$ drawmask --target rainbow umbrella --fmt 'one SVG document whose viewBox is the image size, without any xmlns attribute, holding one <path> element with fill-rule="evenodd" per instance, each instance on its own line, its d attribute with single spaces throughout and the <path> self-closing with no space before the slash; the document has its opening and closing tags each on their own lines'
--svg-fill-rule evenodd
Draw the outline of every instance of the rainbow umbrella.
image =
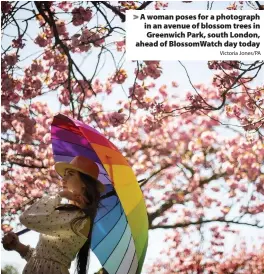
<svg viewBox="0 0 264 274">
<path fill-rule="evenodd" d="M 79 121 L 60 114 L 54 116 L 51 128 L 51 134 L 53 151 L 55 162 L 63 161 L 70 162 L 75 156 L 80 155 L 91 159 L 98 165 L 100 172 L 98 179 L 105 185 L 106 189 L 102 196 L 101 202 L 103 206 L 98 211 L 95 221 L 92 236 L 91 249 L 99 260 L 103 268 L 110 274 L 128 274 L 140 273 L 143 265 L 148 243 L 148 220 L 146 208 L 143 196 L 134 173 L 126 160 L 119 151 L 115 145 L 95 129 Z"/>
</svg>

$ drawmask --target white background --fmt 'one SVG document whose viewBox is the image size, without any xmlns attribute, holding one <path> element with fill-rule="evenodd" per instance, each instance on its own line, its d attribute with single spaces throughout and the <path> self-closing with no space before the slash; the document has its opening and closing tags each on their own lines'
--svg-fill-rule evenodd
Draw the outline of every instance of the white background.
<svg viewBox="0 0 264 274">
<path fill-rule="evenodd" d="M 264 12 L 259 10 L 246 11 L 222 10 L 206 11 L 202 10 L 198 11 L 190 10 L 183 11 L 173 10 L 155 10 L 139 11 L 131 10 L 126 12 L 127 19 L 126 24 L 127 39 L 126 42 L 126 60 L 262 60 L 264 56 Z M 182 31 L 186 33 L 188 32 L 199 33 L 201 30 L 207 37 L 207 33 L 219 33 L 224 32 L 243 33 L 247 32 L 252 33 L 258 33 L 261 39 L 253 38 L 208 38 L 204 39 L 200 38 L 149 38 L 145 35 L 149 32 L 162 33 L 169 33 L 180 32 Z M 144 23 L 152 24 L 196 24 L 199 22 L 214 24 L 231 24 L 233 27 L 233 23 L 246 25 L 250 24 L 253 25 L 253 22 L 260 25 L 260 29 L 230 29 L 226 30 L 222 29 L 192 29 L 192 28 L 183 30 L 179 29 L 144 29 Z M 252 21 L 248 20 L 238 21 L 240 20 L 213 20 L 160 20 L 147 20 L 147 15 L 177 15 L 196 15 L 197 19 L 199 13 L 210 16 L 213 15 L 253 15 L 258 14 L 261 19 Z M 208 41 L 208 42 L 221 40 L 223 47 L 137 47 L 134 45 L 141 40 L 144 42 L 150 42 L 171 40 L 175 40 L 178 42 L 191 42 Z M 238 43 L 236 48 L 228 47 L 224 47 L 224 42 L 227 40 L 231 42 L 248 42 L 252 41 L 256 42 L 260 42 L 259 48 L 251 47 L 240 47 Z M 240 51 L 246 52 L 251 51 L 261 51 L 261 55 L 221 55 L 220 51 L 236 52 L 240 53 Z M 145 20 L 140 20 L 141 13 L 145 15 Z M 139 19 L 133 19 L 133 15 L 138 15 Z"/>
</svg>

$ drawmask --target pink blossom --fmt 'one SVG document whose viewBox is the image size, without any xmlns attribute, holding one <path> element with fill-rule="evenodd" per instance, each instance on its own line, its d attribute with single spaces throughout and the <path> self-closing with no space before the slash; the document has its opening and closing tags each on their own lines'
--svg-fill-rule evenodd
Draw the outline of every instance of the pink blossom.
<svg viewBox="0 0 264 274">
<path fill-rule="evenodd" d="M 82 33 L 80 37 L 80 41 L 83 43 L 89 43 L 91 40 L 91 38 L 93 34 L 89 29 L 85 28 L 82 30 Z"/>
<path fill-rule="evenodd" d="M 242 185 L 239 186 L 239 190 L 243 192 L 247 192 L 247 187 L 246 186 L 242 184 Z"/>
<path fill-rule="evenodd" d="M 152 117 L 148 116 L 144 118 L 144 129 L 146 133 L 148 133 L 152 132 L 161 127 L 161 123 L 159 123 L 156 121 L 154 121 Z"/>
<path fill-rule="evenodd" d="M 215 192 L 219 192 L 220 190 L 220 189 L 216 187 L 212 187 L 211 189 Z"/>
<path fill-rule="evenodd" d="M 78 7 L 80 8 L 74 8 L 72 11 L 73 19 L 72 17 L 72 22 L 74 26 L 78 26 L 83 24 L 85 21 L 88 22 L 91 20 L 92 16 L 92 11 L 88 8 L 84 9 L 83 7 Z"/>
<path fill-rule="evenodd" d="M 89 22 L 91 20 L 92 16 L 92 11 L 90 9 L 86 8 L 86 10 L 80 8 L 79 11 L 83 17 L 83 20 Z"/>
<path fill-rule="evenodd" d="M 32 81 L 31 87 L 36 90 L 40 90 L 42 86 L 42 81 L 41 83 L 40 79 L 36 79 Z"/>
<path fill-rule="evenodd" d="M 125 114 L 116 112 L 114 112 L 108 115 L 110 116 L 108 117 L 111 124 L 115 127 L 116 127 L 122 124 L 123 122 L 124 124 L 125 118 Z"/>
<path fill-rule="evenodd" d="M 68 90 L 64 88 L 64 89 L 61 90 L 59 96 L 59 100 L 63 105 L 68 106 L 70 103 L 69 91 Z"/>
<path fill-rule="evenodd" d="M 260 172 L 260 167 L 259 163 L 255 163 L 257 162 L 253 163 L 250 167 L 250 173 L 248 173 L 248 176 L 249 180 L 253 180 L 251 181 L 257 180 L 255 179 L 259 176 Z"/>
<path fill-rule="evenodd" d="M 90 84 L 87 81 L 83 80 L 78 80 L 78 82 L 76 83 L 72 89 L 72 92 L 76 94 L 82 94 L 84 92 L 86 96 L 90 98 L 92 94 L 90 94 L 91 92 L 90 88 Z M 66 87 L 68 86 L 66 85 L 65 85 Z"/>
<path fill-rule="evenodd" d="M 58 20 L 56 23 L 57 30 L 59 35 L 62 35 L 67 37 L 68 35 L 68 31 L 67 33 L 65 22 L 61 20 Z"/>
<path fill-rule="evenodd" d="M 54 71 L 54 73 L 51 79 L 47 78 L 46 79 L 46 83 L 48 83 L 48 87 L 50 90 L 54 90 L 58 88 L 61 84 L 65 84 L 68 75 L 67 71 Z M 59 69 L 61 68 L 63 67 L 59 67 Z"/>
<path fill-rule="evenodd" d="M 160 62 L 161 61 L 144 61 L 147 66 L 150 65 L 152 65 L 159 66 Z"/>
<path fill-rule="evenodd" d="M 49 60 L 53 58 L 55 54 L 56 53 L 51 50 L 44 49 L 44 53 L 43 60 Z"/>
<path fill-rule="evenodd" d="M 102 39 L 99 33 L 92 33 L 91 40 L 91 42 L 95 45 L 93 46 L 98 47 L 103 43 L 105 42 L 103 41 L 105 41 L 103 37 Z"/>
<path fill-rule="evenodd" d="M 72 8 L 72 2 L 66 1 L 62 1 L 58 3 L 58 7 L 64 11 L 67 12 L 71 9 L 69 8 Z"/>
<path fill-rule="evenodd" d="M 49 143 L 51 139 L 51 134 L 50 133 L 46 133 L 43 138 L 43 142 L 46 144 L 50 144 Z"/>
<path fill-rule="evenodd" d="M 12 90 L 14 86 L 14 83 L 12 78 L 10 77 L 4 77 L 6 78 L 2 78 L 2 90 L 5 91 Z"/>
<path fill-rule="evenodd" d="M 230 175 L 234 173 L 234 166 L 229 162 L 227 161 L 222 164 L 223 171 Z"/>
<path fill-rule="evenodd" d="M 44 192 L 38 189 L 33 189 L 31 192 L 31 196 L 34 198 L 38 198 L 42 197 L 43 193 Z"/>
<path fill-rule="evenodd" d="M 241 116 L 241 108 L 236 104 L 228 104 L 230 105 L 226 105 L 225 108 L 227 117 L 231 118 L 235 117 L 239 117 L 238 118 Z"/>
<path fill-rule="evenodd" d="M 41 73 L 45 70 L 44 69 L 42 65 L 37 63 L 33 63 L 31 66 L 31 75 L 35 76 L 39 73 Z"/>
<path fill-rule="evenodd" d="M 167 6 L 168 8 L 168 2 L 159 1 L 155 1 L 155 8 L 156 10 L 165 9 Z"/>
<path fill-rule="evenodd" d="M 4 13 L 9 13 L 11 11 L 12 7 L 11 3 L 8 1 L 1 1 L 1 11 Z"/>
<path fill-rule="evenodd" d="M 172 110 L 171 106 L 167 105 L 164 105 L 164 110 L 163 108 L 164 112 L 171 112 Z"/>
<path fill-rule="evenodd" d="M 208 131 L 206 131 L 202 133 L 201 136 L 201 140 L 204 147 L 208 147 L 213 145 L 211 144 L 214 144 L 216 139 L 216 133 L 214 132 Z"/>
<path fill-rule="evenodd" d="M 108 95 L 112 93 L 112 85 L 110 81 L 108 79 L 105 85 L 105 90 Z"/>
<path fill-rule="evenodd" d="M 143 80 L 148 76 L 144 71 L 145 70 L 140 69 L 142 70 L 135 69 L 135 75 L 136 75 L 138 79 L 142 81 Z"/>
<path fill-rule="evenodd" d="M 72 46 L 75 47 L 79 46 L 80 42 L 80 38 L 79 40 L 80 36 L 80 34 L 76 34 L 71 37 Z"/>
<path fill-rule="evenodd" d="M 236 3 L 234 3 L 232 4 L 225 9 L 232 10 L 237 10 L 237 6 Z"/>
<path fill-rule="evenodd" d="M 166 85 L 162 85 L 159 89 L 159 93 L 164 97 L 162 98 L 166 98 L 168 95 L 168 93 L 166 91 L 167 86 Z"/>
<path fill-rule="evenodd" d="M 199 143 L 192 140 L 192 141 L 189 142 L 188 147 L 189 150 L 192 151 L 198 150 L 200 148 L 200 144 Z"/>
<path fill-rule="evenodd" d="M 47 39 L 46 35 L 44 34 L 39 34 L 35 40 L 34 42 L 40 46 L 41 47 L 45 47 L 50 43 L 50 39 Z"/>
<path fill-rule="evenodd" d="M 208 64 L 209 69 L 216 70 L 222 70 L 220 69 L 229 70 L 233 70 L 235 68 L 239 68 L 239 62 L 237 61 L 209 61 Z"/>
<path fill-rule="evenodd" d="M 242 165 L 250 165 L 250 166 L 256 162 L 256 156 L 251 153 L 247 152 L 240 156 L 239 161 L 241 164 Z"/>
<path fill-rule="evenodd" d="M 119 1 L 119 3 L 124 7 L 120 9 L 121 12 L 125 12 L 127 10 L 133 10 L 134 8 L 134 11 L 137 7 L 136 2 L 134 1 Z"/>
<path fill-rule="evenodd" d="M 159 67 L 159 63 L 157 64 L 158 61 L 146 61 L 144 62 L 148 65 L 144 67 L 143 70 L 145 74 L 155 79 L 159 78 L 161 74 L 161 69 Z"/>
<path fill-rule="evenodd" d="M 123 41 L 119 41 L 115 42 L 117 49 L 117 51 L 122 52 L 125 48 L 125 40 L 121 40 Z"/>
<path fill-rule="evenodd" d="M 83 45 L 78 45 L 80 46 L 76 49 L 79 49 L 80 52 L 88 52 L 91 48 L 92 47 L 91 44 L 87 44 Z"/>
<path fill-rule="evenodd" d="M 103 85 L 101 84 L 99 79 L 96 79 L 93 84 L 93 89 L 96 94 L 101 93 L 103 90 Z"/>
<path fill-rule="evenodd" d="M 63 55 L 57 54 L 59 55 L 55 55 L 54 58 L 53 63 L 49 65 L 53 66 L 54 70 L 56 70 L 60 72 L 62 72 L 66 71 L 68 66 L 67 62 L 68 62 L 66 57 L 67 56 Z"/>
<path fill-rule="evenodd" d="M 15 48 L 22 48 L 20 49 L 24 48 L 25 44 L 26 43 L 21 42 L 24 40 L 22 40 L 22 36 L 20 35 L 17 39 L 13 39 L 12 42 L 12 47 Z"/>
<path fill-rule="evenodd" d="M 20 101 L 21 97 L 18 93 L 14 92 L 13 94 L 9 94 L 8 98 L 9 100 L 10 101 L 15 104 L 16 104 Z"/>
<path fill-rule="evenodd" d="M 91 33 L 87 28 L 83 28 L 81 36 L 80 34 L 76 34 L 71 37 L 72 47 L 71 51 L 72 50 L 74 52 L 86 52 L 91 48 L 91 44 L 89 43 L 91 35 Z"/>
<path fill-rule="evenodd" d="M 54 70 L 56 70 L 60 72 L 63 72 L 67 70 L 68 65 L 65 63 L 60 62 L 62 61 L 57 61 L 59 62 L 55 62 L 57 63 L 53 65 Z"/>
<path fill-rule="evenodd" d="M 198 165 L 203 164 L 203 163 L 205 159 L 204 154 L 201 152 L 197 152 L 199 153 L 196 153 L 192 156 L 191 161 L 192 161 L 194 165 Z"/>
<path fill-rule="evenodd" d="M 42 162 L 45 167 L 48 167 L 50 164 L 50 160 L 48 159 L 43 159 Z M 51 184 L 47 183 L 45 184 L 48 186 Z"/>
<path fill-rule="evenodd" d="M 127 77 L 127 74 L 125 70 L 124 69 L 120 69 L 120 70 L 116 72 L 112 79 L 113 82 L 119 84 L 123 84 L 125 81 Z"/>
<path fill-rule="evenodd" d="M 7 64 L 9 66 L 14 66 L 17 62 L 18 61 L 17 58 L 18 56 L 14 53 L 10 54 L 8 54 L 4 56 L 4 60 Z"/>
<path fill-rule="evenodd" d="M 140 100 L 143 99 L 144 95 L 145 97 L 146 91 L 142 86 L 141 86 L 137 84 L 134 86 L 129 88 L 129 94 L 132 98 L 136 98 Z"/>
</svg>

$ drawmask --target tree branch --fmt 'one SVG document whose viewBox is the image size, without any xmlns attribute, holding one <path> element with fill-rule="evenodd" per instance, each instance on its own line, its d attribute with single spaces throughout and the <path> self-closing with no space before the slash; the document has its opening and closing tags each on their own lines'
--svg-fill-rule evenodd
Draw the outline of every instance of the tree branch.
<svg viewBox="0 0 264 274">
<path fill-rule="evenodd" d="M 38 166 L 36 165 L 28 165 L 24 163 L 12 162 L 11 160 L 9 163 L 12 165 L 17 165 L 22 167 L 33 168 L 43 168 L 41 169 L 45 168 L 43 169 L 48 169 L 48 167 L 43 165 L 43 164 Z"/>
<path fill-rule="evenodd" d="M 168 164 L 166 165 L 163 167 L 162 167 L 158 170 L 154 172 L 149 176 L 151 177 L 149 177 L 143 181 L 140 185 L 140 187 L 142 187 L 153 177 L 163 170 L 167 168 L 172 166 L 172 164 Z"/>
<path fill-rule="evenodd" d="M 109 9 L 114 13 L 120 17 L 121 21 L 121 22 L 125 22 L 126 21 L 126 17 L 124 13 L 121 12 L 116 8 L 111 5 L 107 2 L 103 1 L 97 1 L 100 3 L 105 6 Z"/>
<path fill-rule="evenodd" d="M 181 204 L 178 202 L 174 201 L 174 199 L 169 199 L 157 210 L 153 213 L 149 214 L 149 223 L 150 227 L 154 219 L 160 216 L 167 210 L 173 206 L 175 204 Z M 199 187 L 202 187 L 207 184 L 211 181 L 220 178 L 226 174 L 214 174 L 214 175 L 206 179 L 200 181 Z M 190 194 L 190 192 L 186 191 L 184 191 L 182 192 L 184 196 L 188 194 Z"/>
<path fill-rule="evenodd" d="M 142 10 L 152 3 L 154 1 L 148 1 L 144 2 L 141 6 L 136 9 L 137 10 Z"/>
<path fill-rule="evenodd" d="M 176 202 L 173 202 L 173 200 L 170 200 L 166 202 L 156 211 L 154 213 L 148 214 L 149 220 L 149 226 L 150 228 L 153 227 L 152 223 L 154 219 L 160 216 L 161 216 L 161 214 L 173 206 Z M 154 229 L 156 228 L 154 225 Z"/>
<path fill-rule="evenodd" d="M 258 6 L 259 10 L 264 10 L 264 6 L 262 5 L 260 5 L 259 1 L 255 1 L 256 5 Z"/>
<path fill-rule="evenodd" d="M 70 73 L 72 72 L 74 76 L 73 65 L 77 72 L 82 76 L 82 77 L 85 82 L 88 83 L 90 88 L 95 96 L 96 96 L 96 94 L 93 89 L 91 83 L 91 81 L 87 79 L 80 69 L 79 67 L 74 61 L 71 56 L 69 49 L 63 42 L 59 37 L 59 35 L 53 15 L 49 7 L 49 3 L 47 2 L 43 2 L 35 1 L 35 4 L 38 10 L 41 15 L 49 25 L 51 29 L 53 32 L 55 40 L 55 43 L 54 48 L 58 45 L 61 47 L 68 59 L 69 79 L 68 79 L 70 83 Z M 74 107 L 72 99 L 71 90 L 72 89 L 69 89 L 71 102 L 72 106 L 73 118 L 74 116 Z M 84 95 L 85 95 L 85 93 L 82 85 L 80 85 L 81 88 Z M 49 17 L 46 15 L 45 11 L 48 13 Z M 75 76 L 77 82 L 78 84 L 78 80 Z"/>
<path fill-rule="evenodd" d="M 264 228 L 264 225 L 262 225 L 262 226 L 257 223 L 256 224 L 252 224 L 244 222 L 237 222 L 230 220 L 230 221 L 222 219 L 218 219 L 216 220 L 206 220 L 195 222 L 190 222 L 178 224 L 170 225 L 151 225 L 150 224 L 149 229 L 156 229 L 160 228 L 167 229 L 171 229 L 181 227 L 186 227 L 192 225 L 199 225 L 207 223 L 217 222 L 234 224 L 241 225 L 245 225 L 260 228 Z"/>
</svg>

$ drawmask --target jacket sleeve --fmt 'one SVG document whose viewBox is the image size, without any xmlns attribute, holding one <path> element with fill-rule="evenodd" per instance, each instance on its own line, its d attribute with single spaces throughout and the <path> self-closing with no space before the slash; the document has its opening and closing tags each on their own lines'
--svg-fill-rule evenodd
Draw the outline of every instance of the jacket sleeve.
<svg viewBox="0 0 264 274">
<path fill-rule="evenodd" d="M 45 196 L 28 208 L 23 213 L 19 218 L 21 223 L 28 228 L 37 232 L 48 235 L 53 236 L 62 236 L 71 235 L 74 233 L 71 227 L 71 222 L 74 218 L 79 217 L 81 212 L 77 210 L 76 211 L 56 210 L 55 209 L 60 203 L 62 198 L 57 194 L 53 196 Z"/>
</svg>

